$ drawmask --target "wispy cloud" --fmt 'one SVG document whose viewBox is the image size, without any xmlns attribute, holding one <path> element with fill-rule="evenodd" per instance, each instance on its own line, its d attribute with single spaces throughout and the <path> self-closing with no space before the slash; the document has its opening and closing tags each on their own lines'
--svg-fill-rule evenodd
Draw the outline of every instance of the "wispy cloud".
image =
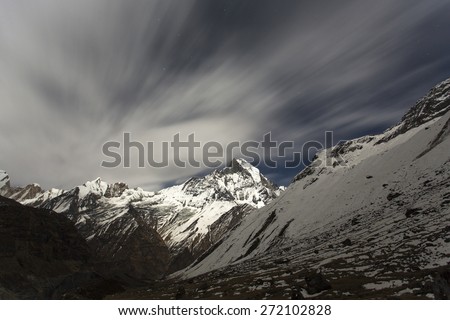
<svg viewBox="0 0 450 320">
<path fill-rule="evenodd" d="M 0 168 L 8 170 L 17 185 L 36 181 L 47 187 L 55 186 L 70 187 L 99 176 L 111 181 L 122 180 L 133 186 L 156 188 L 181 178 L 200 173 L 205 169 L 103 169 L 101 147 L 105 141 L 121 138 L 123 132 L 131 132 L 135 140 L 169 140 L 178 132 L 187 133 L 194 132 L 201 141 L 214 140 L 224 143 L 234 140 L 260 139 L 269 130 L 279 139 L 293 139 L 300 145 L 307 139 L 321 139 L 325 130 L 335 130 L 339 138 L 346 138 L 373 131 L 381 130 L 397 121 L 406 108 L 430 87 L 450 74 L 450 45 L 445 41 L 450 25 L 446 14 L 450 8 L 448 1 L 342 1 L 336 2 L 288 1 L 275 5 L 273 1 L 121 1 L 1 0 L 0 8 Z"/>
</svg>

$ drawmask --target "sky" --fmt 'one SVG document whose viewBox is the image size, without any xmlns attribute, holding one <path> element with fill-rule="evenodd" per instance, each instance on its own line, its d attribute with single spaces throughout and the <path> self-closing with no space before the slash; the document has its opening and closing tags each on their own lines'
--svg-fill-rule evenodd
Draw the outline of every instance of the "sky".
<svg viewBox="0 0 450 320">
<path fill-rule="evenodd" d="M 105 168 L 100 165 L 106 158 L 101 149 L 106 141 L 122 141 L 124 132 L 130 133 L 133 140 L 143 143 L 169 141 L 178 133 L 183 137 L 193 133 L 200 142 L 216 141 L 223 145 L 231 142 L 260 141 L 267 131 L 278 141 L 293 141 L 298 149 L 309 140 L 323 140 L 325 131 L 333 131 L 336 140 L 354 138 L 367 134 L 379 133 L 398 122 L 403 114 L 434 85 L 450 76 L 450 44 L 448 40 L 450 4 L 448 0 L 313 1 L 299 0 L 270 1 L 266 0 L 94 0 L 0 0 L 0 168 L 8 171 L 14 186 L 36 182 L 45 187 L 71 188 L 98 177 L 109 182 L 123 181 L 134 187 L 154 190 L 182 181 L 190 176 L 206 174 L 210 168 L 178 168 L 172 164 L 165 168 L 138 167 L 132 156 L 132 167 Z M 280 185 L 286 185 L 300 169 L 268 168 L 261 166 L 261 170 Z"/>
</svg>

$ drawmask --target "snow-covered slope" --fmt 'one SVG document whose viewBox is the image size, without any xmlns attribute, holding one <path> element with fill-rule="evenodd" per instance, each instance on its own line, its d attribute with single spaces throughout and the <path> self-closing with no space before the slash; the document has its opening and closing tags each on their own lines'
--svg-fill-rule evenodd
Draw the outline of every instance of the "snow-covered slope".
<svg viewBox="0 0 450 320">
<path fill-rule="evenodd" d="M 284 255 L 291 270 L 300 266 L 331 273 L 329 265 L 339 260 L 346 268 L 346 272 L 356 272 L 360 267 L 364 277 L 407 271 L 416 268 L 424 269 L 445 266 L 450 263 L 450 234 L 446 226 L 450 225 L 450 173 L 449 104 L 450 80 L 439 85 L 409 111 L 400 124 L 379 135 L 362 137 L 320 152 L 312 164 L 295 177 L 293 182 L 281 196 L 263 208 L 250 212 L 235 229 L 231 230 L 212 252 L 178 274 L 188 278 L 221 268 L 221 273 L 235 270 L 233 274 L 258 271 L 259 266 L 272 263 Z M 389 263 L 392 267 L 387 270 L 383 263 Z M 370 259 L 379 259 L 377 264 Z"/>
</svg>

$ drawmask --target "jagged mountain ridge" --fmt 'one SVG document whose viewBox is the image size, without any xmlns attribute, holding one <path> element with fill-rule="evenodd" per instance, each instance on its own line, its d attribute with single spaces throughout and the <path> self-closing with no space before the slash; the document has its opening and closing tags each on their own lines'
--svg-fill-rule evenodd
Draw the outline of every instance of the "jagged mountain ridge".
<svg viewBox="0 0 450 320">
<path fill-rule="evenodd" d="M 252 208 L 262 207 L 280 194 L 281 190 L 261 174 L 258 170 L 242 159 L 234 159 L 229 167 L 215 171 L 202 178 L 192 178 L 182 184 L 154 192 L 148 192 L 139 188 L 131 189 L 124 183 L 107 184 L 99 178 L 67 191 L 54 189 L 45 191 L 35 184 L 20 188 L 10 188 L 1 192 L 8 196 L 30 206 L 45 208 L 65 215 L 72 220 L 82 235 L 88 242 L 98 259 L 98 267 L 109 276 L 121 270 L 133 277 L 142 278 L 157 278 L 169 271 L 174 271 L 186 266 L 205 251 Z M 133 259 L 133 263 L 129 263 L 130 252 L 139 252 Z M 142 252 L 142 247 L 146 247 L 148 252 Z"/>
<path fill-rule="evenodd" d="M 428 94 L 417 102 L 402 118 L 399 124 L 388 130 L 385 134 L 377 143 L 384 143 L 394 138 L 400 134 L 402 134 L 413 128 L 417 127 L 436 118 L 445 115 L 450 109 L 450 78 L 440 83 L 430 90 Z"/>
</svg>

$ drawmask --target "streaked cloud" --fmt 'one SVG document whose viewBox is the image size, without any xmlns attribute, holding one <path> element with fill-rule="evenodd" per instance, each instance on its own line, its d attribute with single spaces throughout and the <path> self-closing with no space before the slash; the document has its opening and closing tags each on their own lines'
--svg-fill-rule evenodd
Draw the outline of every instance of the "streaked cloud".
<svg viewBox="0 0 450 320">
<path fill-rule="evenodd" d="M 308 139 L 322 139 L 324 130 L 334 130 L 338 138 L 349 138 L 372 132 L 378 132 L 399 120 L 402 113 L 434 84 L 450 75 L 450 44 L 445 41 L 450 25 L 448 18 L 450 3 L 444 0 L 354 1 L 240 1 L 190 1 L 98 0 L 94 1 L 28 0 L 0 0 L 0 167 L 8 171 L 17 185 L 36 181 L 46 187 L 70 187 L 101 175 L 106 181 L 126 181 L 132 186 L 142 186 L 153 189 L 191 175 L 202 173 L 204 169 L 102 169 L 101 145 L 108 140 L 121 139 L 122 132 L 130 132 L 138 140 L 170 140 L 174 134 L 195 132 L 202 141 L 215 140 L 224 143 L 235 140 L 261 139 L 264 133 L 271 131 L 279 139 L 295 140 L 300 145 Z M 288 181 L 293 172 L 273 172 L 280 182 Z"/>
</svg>

